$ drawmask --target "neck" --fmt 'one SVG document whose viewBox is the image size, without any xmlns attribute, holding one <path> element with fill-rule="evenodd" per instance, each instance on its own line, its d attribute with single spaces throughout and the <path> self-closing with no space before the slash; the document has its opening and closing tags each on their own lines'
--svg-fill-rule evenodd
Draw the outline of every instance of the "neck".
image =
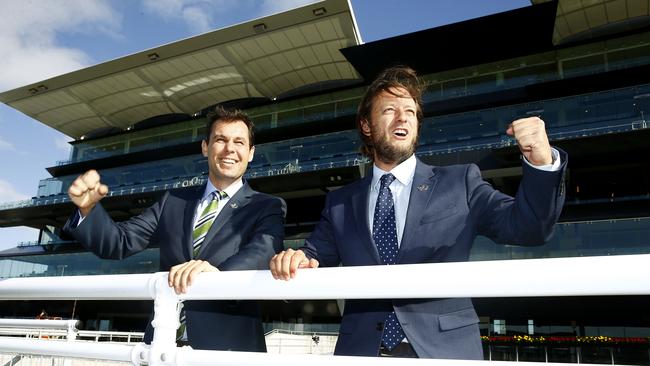
<svg viewBox="0 0 650 366">
<path fill-rule="evenodd" d="M 218 179 L 210 174 L 209 179 L 213 186 L 219 190 L 219 191 L 223 191 L 235 182 L 241 178 L 233 179 L 222 179 L 224 178 Z"/>
<path fill-rule="evenodd" d="M 392 170 L 400 164 L 409 159 L 413 154 L 409 155 L 398 160 L 390 160 L 378 155 L 375 151 L 374 160 L 374 164 L 380 169 L 386 172 L 390 172 Z"/>
<path fill-rule="evenodd" d="M 374 163 L 378 168 L 386 172 L 389 172 L 396 167 L 400 163 L 396 162 L 388 162 L 375 158 Z"/>
</svg>

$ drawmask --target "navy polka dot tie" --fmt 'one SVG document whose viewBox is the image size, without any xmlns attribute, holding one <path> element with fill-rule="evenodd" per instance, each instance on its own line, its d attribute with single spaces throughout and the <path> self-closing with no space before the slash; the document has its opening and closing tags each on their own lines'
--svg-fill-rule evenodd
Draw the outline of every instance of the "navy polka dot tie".
<svg viewBox="0 0 650 366">
<path fill-rule="evenodd" d="M 375 208 L 373 220 L 373 238 L 379 252 L 380 257 L 383 263 L 390 265 L 395 264 L 397 258 L 398 248 L 395 213 L 394 203 L 392 194 L 389 188 L 390 184 L 396 179 L 391 173 L 383 175 L 380 179 L 381 183 L 378 197 Z M 393 310 L 386 318 L 384 324 L 384 329 L 382 337 L 382 342 L 387 349 L 391 350 L 400 343 L 406 337 Z"/>
</svg>

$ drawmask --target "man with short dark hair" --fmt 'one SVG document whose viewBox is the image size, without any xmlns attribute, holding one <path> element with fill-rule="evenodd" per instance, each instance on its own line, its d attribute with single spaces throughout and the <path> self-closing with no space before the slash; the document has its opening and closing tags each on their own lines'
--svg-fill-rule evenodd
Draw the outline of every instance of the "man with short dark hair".
<svg viewBox="0 0 650 366">
<path fill-rule="evenodd" d="M 208 161 L 209 180 L 204 186 L 168 191 L 161 200 L 140 214 L 124 222 L 114 223 L 99 202 L 108 192 L 108 187 L 102 184 L 98 172 L 89 170 L 74 181 L 68 191 L 71 200 L 78 208 L 77 214 L 70 219 L 64 228 L 84 246 L 102 258 L 122 259 L 143 250 L 154 243 L 160 245 L 160 271 L 169 271 L 169 284 L 178 293 L 184 293 L 198 274 L 202 272 L 237 270 L 259 270 L 268 268 L 268 258 L 283 249 L 285 204 L 282 199 L 252 190 L 242 177 L 254 154 L 254 124 L 243 112 L 219 108 L 208 118 L 206 138 L 201 143 L 202 152 Z M 197 349 L 248 351 L 267 351 L 257 301 L 185 301 L 183 308 L 186 321 L 186 333 L 188 344 Z M 149 326 L 144 341 L 149 343 L 153 334 Z"/>
<path fill-rule="evenodd" d="M 511 123 L 506 132 L 515 138 L 524 157 L 522 182 L 515 198 L 496 191 L 482 179 L 478 167 L 473 164 L 442 167 L 425 165 L 414 156 L 422 117 L 421 97 L 422 85 L 414 70 L 407 67 L 395 67 L 383 71 L 370 86 L 359 107 L 356 123 L 363 143 L 361 152 L 373 160 L 373 174 L 328 194 L 319 224 L 300 250 L 288 250 L 273 257 L 270 266 L 274 278 L 287 280 L 294 277 L 298 268 L 341 265 L 348 266 L 426 263 L 467 261 L 473 241 L 477 235 L 484 235 L 500 243 L 523 245 L 539 245 L 547 240 L 560 213 L 564 201 L 563 174 L 566 164 L 566 154 L 550 147 L 543 121 L 537 117 L 520 119 Z M 336 355 L 387 356 L 433 358 L 483 359 L 478 320 L 470 298 L 439 299 L 350 300 L 346 302 L 335 351 Z"/>
</svg>

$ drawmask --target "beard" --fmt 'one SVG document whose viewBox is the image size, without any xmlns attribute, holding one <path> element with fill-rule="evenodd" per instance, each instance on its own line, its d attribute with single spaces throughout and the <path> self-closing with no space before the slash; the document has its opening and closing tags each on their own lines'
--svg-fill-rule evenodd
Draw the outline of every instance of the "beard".
<svg viewBox="0 0 650 366">
<path fill-rule="evenodd" d="M 414 154 L 417 146 L 418 136 L 416 135 L 411 144 L 407 146 L 401 146 L 392 144 L 384 134 L 378 134 L 372 133 L 372 143 L 373 143 L 375 159 L 389 164 L 394 163 L 399 164 L 408 159 L 412 155 Z"/>
</svg>

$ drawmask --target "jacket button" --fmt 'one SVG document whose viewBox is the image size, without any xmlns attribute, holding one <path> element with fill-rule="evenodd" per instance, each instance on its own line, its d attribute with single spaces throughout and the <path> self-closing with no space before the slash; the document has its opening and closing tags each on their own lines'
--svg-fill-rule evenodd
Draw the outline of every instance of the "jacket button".
<svg viewBox="0 0 650 366">
<path fill-rule="evenodd" d="M 376 330 L 379 331 L 383 331 L 384 323 L 382 322 L 378 322 L 376 325 Z"/>
</svg>

